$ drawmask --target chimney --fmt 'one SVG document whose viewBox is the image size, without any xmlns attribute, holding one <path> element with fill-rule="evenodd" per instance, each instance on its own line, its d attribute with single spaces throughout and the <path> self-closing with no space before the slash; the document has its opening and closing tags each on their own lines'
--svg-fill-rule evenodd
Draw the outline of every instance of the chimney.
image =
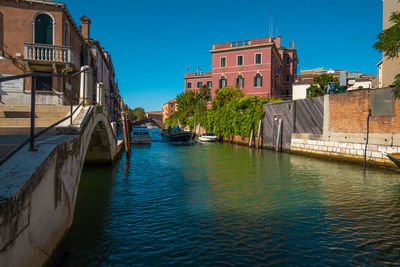
<svg viewBox="0 0 400 267">
<path fill-rule="evenodd" d="M 292 43 L 292 49 L 295 49 L 295 40 L 293 40 Z"/>
<path fill-rule="evenodd" d="M 280 48 L 281 46 L 281 36 L 278 36 L 273 39 L 275 44 L 277 48 Z"/>
<path fill-rule="evenodd" d="M 86 39 L 90 39 L 90 26 L 91 22 L 89 18 L 84 15 L 80 18 L 81 22 L 81 32 L 82 36 Z"/>
</svg>

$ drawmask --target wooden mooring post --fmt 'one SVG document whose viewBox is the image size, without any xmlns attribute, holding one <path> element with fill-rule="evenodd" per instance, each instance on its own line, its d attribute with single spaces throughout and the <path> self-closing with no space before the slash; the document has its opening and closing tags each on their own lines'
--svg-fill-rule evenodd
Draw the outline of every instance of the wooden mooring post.
<svg viewBox="0 0 400 267">
<path fill-rule="evenodd" d="M 262 120 L 261 121 L 260 119 L 258 128 L 257 141 L 256 147 L 257 149 L 259 148 L 260 136 L 261 132 Z"/>
<path fill-rule="evenodd" d="M 130 154 L 131 150 L 130 139 L 129 131 L 129 127 L 127 118 L 127 114 L 126 112 L 122 112 L 122 119 L 123 129 L 124 139 L 125 149 L 128 154 Z"/>
<path fill-rule="evenodd" d="M 250 139 L 249 143 L 249 147 L 253 146 L 252 145 L 253 137 L 253 129 L 251 129 Z"/>
</svg>

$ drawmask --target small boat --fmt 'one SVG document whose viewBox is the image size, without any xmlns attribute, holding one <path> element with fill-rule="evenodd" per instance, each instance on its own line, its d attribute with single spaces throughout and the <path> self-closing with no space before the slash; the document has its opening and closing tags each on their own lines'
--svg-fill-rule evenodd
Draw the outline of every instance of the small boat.
<svg viewBox="0 0 400 267">
<path fill-rule="evenodd" d="M 391 153 L 393 154 L 385 153 L 384 151 L 384 153 L 388 158 L 400 168 L 400 154 L 396 153 Z"/>
<path fill-rule="evenodd" d="M 204 134 L 199 136 L 198 139 L 203 142 L 215 142 L 217 140 L 217 136 L 213 133 L 206 133 Z"/>
<path fill-rule="evenodd" d="M 181 142 L 179 143 L 191 142 L 193 137 L 192 133 L 188 132 L 185 131 L 178 127 L 172 128 L 169 127 L 166 131 L 164 131 L 161 133 L 163 140 L 171 142 Z"/>
<path fill-rule="evenodd" d="M 147 128 L 148 127 L 134 127 L 131 133 L 131 144 L 150 144 L 151 142 L 151 136 Z"/>
</svg>

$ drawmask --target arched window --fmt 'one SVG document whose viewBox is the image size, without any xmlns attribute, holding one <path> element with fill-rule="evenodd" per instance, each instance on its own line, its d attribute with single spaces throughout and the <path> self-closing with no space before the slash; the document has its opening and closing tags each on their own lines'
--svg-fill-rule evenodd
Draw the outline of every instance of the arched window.
<svg viewBox="0 0 400 267">
<path fill-rule="evenodd" d="M 222 76 L 219 81 L 219 89 L 221 89 L 227 87 L 227 81 L 225 77 L 226 76 Z"/>
<path fill-rule="evenodd" d="M 34 42 L 36 43 L 43 44 L 53 44 L 53 20 L 50 16 L 45 14 L 41 14 L 35 19 L 35 23 L 34 27 L 35 31 L 35 38 Z"/>
<path fill-rule="evenodd" d="M 64 46 L 68 46 L 70 45 L 69 30 L 69 26 L 67 22 L 65 22 L 64 27 Z"/>
<path fill-rule="evenodd" d="M 236 86 L 240 88 L 244 88 L 244 79 L 242 75 L 238 75 L 236 79 Z"/>
<path fill-rule="evenodd" d="M 262 87 L 262 77 L 260 73 L 257 73 L 254 78 L 254 87 Z"/>
</svg>

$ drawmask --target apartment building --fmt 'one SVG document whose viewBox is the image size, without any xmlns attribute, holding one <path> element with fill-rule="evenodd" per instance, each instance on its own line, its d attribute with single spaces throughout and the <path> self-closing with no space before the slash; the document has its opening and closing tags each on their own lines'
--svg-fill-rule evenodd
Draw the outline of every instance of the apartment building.
<svg viewBox="0 0 400 267">
<path fill-rule="evenodd" d="M 284 98 L 290 97 L 292 93 L 292 85 L 296 78 L 298 60 L 294 42 L 290 48 L 283 47 L 281 44 L 281 35 L 274 38 L 270 37 L 216 44 L 213 45 L 210 52 L 212 55 L 212 70 L 208 72 L 187 73 L 184 78 L 185 82 L 185 91 L 191 90 L 196 91 L 204 85 L 207 84 L 211 90 L 212 97 L 214 98 L 216 90 L 225 87 L 239 87 L 245 96 L 275 97 Z"/>
</svg>

